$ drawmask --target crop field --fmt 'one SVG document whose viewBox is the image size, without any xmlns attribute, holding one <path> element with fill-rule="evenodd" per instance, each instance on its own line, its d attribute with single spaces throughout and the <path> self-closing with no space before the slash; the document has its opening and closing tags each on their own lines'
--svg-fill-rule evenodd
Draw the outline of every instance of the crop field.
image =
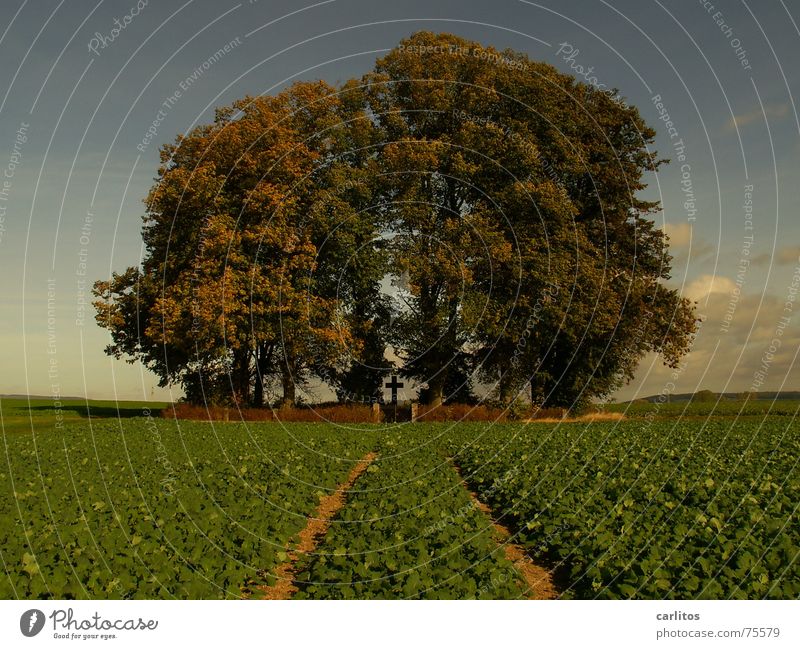
<svg viewBox="0 0 800 649">
<path fill-rule="evenodd" d="M 153 417 L 87 419 L 31 432 L 30 428 L 4 432 L 0 471 L 0 598 L 261 598 L 283 580 L 292 583 L 283 595 L 298 598 L 522 598 L 531 596 L 531 583 L 507 549 L 513 545 L 550 576 L 557 598 L 797 598 L 800 594 L 800 469 L 800 426 L 789 416 L 737 418 L 635 420 L 590 423 L 353 425 L 179 422 Z M 320 506 L 333 494 L 342 498 L 328 511 L 310 547 L 303 547 L 304 529 L 322 518 Z"/>
</svg>

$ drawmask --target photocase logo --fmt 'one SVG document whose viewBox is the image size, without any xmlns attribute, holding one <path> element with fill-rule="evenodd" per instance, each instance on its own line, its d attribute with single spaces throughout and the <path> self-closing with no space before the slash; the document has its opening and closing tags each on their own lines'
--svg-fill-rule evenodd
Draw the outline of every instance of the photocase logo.
<svg viewBox="0 0 800 649">
<path fill-rule="evenodd" d="M 34 637 L 43 629 L 45 622 L 45 616 L 43 612 L 37 609 L 30 609 L 22 614 L 20 621 L 20 629 L 23 635 L 27 637 Z"/>
</svg>

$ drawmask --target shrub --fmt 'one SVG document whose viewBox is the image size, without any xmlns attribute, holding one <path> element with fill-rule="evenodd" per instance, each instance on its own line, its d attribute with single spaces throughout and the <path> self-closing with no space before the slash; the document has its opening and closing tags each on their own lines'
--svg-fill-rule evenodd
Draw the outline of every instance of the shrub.
<svg viewBox="0 0 800 649">
<path fill-rule="evenodd" d="M 474 406 L 467 404 L 448 404 L 439 406 L 432 406 L 420 405 L 418 408 L 416 421 L 433 422 L 438 421 L 442 422 L 447 421 L 506 421 L 508 417 L 508 410 L 482 405 Z"/>
<path fill-rule="evenodd" d="M 373 421 L 371 408 L 366 405 L 355 404 L 339 405 L 307 406 L 284 409 L 260 408 L 244 408 L 212 406 L 202 406 L 185 403 L 178 403 L 162 411 L 162 417 L 204 421 L 261 421 L 306 422 L 357 423 L 369 423 Z"/>
</svg>

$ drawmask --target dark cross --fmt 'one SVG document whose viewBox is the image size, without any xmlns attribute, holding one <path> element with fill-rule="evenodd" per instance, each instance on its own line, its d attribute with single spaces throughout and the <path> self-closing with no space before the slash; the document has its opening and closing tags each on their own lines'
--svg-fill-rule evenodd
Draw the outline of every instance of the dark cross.
<svg viewBox="0 0 800 649">
<path fill-rule="evenodd" d="M 391 382 L 385 384 L 385 388 L 391 389 L 392 393 L 391 402 L 395 404 L 397 403 L 397 390 L 404 387 L 404 383 L 397 381 L 397 376 L 393 374 Z"/>
</svg>

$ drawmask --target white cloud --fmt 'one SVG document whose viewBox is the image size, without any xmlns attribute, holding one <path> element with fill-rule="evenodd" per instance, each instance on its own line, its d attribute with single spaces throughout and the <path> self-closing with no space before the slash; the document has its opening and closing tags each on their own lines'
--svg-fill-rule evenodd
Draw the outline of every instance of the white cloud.
<svg viewBox="0 0 800 649">
<path fill-rule="evenodd" d="M 711 243 L 701 237 L 695 235 L 692 225 L 688 222 L 672 223 L 667 222 L 663 225 L 662 229 L 669 238 L 669 247 L 673 260 L 672 265 L 673 269 L 679 269 L 691 263 L 696 263 L 713 256 L 715 248 Z"/>
<path fill-rule="evenodd" d="M 781 103 L 779 104 L 773 104 L 764 106 L 763 112 L 760 107 L 748 113 L 740 115 L 734 115 L 728 122 L 726 127 L 730 130 L 734 130 L 737 128 L 741 128 L 753 122 L 771 118 L 776 119 L 786 117 L 789 113 L 789 107 L 787 103 Z"/>
<path fill-rule="evenodd" d="M 800 246 L 787 246 L 779 249 L 776 254 L 776 257 L 778 264 L 786 265 L 795 264 L 800 264 Z"/>
<path fill-rule="evenodd" d="M 730 295 L 736 287 L 734 281 L 727 277 L 710 274 L 704 274 L 699 277 L 686 286 L 683 291 L 683 295 L 691 300 L 699 301 L 715 294 L 726 294 Z"/>
<path fill-rule="evenodd" d="M 770 267 L 780 265 L 800 265 L 800 246 L 785 246 L 776 250 L 774 254 L 768 252 L 764 252 L 751 257 L 751 266 L 758 267 Z"/>
<path fill-rule="evenodd" d="M 692 240 L 692 233 L 693 229 L 690 223 L 687 222 L 673 223 L 668 222 L 664 224 L 662 229 L 669 238 L 670 246 L 681 247 L 685 247 L 689 245 Z"/>
</svg>

